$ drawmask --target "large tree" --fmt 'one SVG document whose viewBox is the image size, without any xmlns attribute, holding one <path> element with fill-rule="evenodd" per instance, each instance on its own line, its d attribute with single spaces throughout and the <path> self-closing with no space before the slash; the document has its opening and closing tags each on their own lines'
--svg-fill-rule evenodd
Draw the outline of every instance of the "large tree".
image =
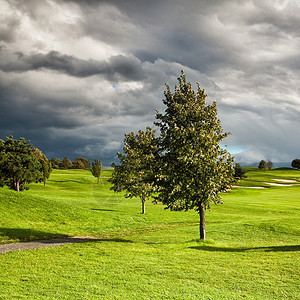
<svg viewBox="0 0 300 300">
<path fill-rule="evenodd" d="M 93 176 L 97 178 L 97 184 L 99 184 L 101 173 L 102 168 L 101 165 L 101 161 L 99 159 L 95 159 L 92 163 L 92 166 L 90 170 L 91 170 Z"/>
<path fill-rule="evenodd" d="M 0 175 L 1 181 L 17 191 L 19 191 L 26 188 L 26 184 L 35 181 L 42 181 L 43 177 L 42 165 L 36 153 L 36 149 L 30 142 L 25 140 L 24 138 L 20 138 L 20 140 L 16 140 L 10 135 L 5 142 L 1 140 L 0 143 Z"/>
<path fill-rule="evenodd" d="M 123 150 L 123 154 L 118 153 L 118 157 L 120 161 L 120 165 L 113 164 L 114 171 L 111 180 L 112 184 L 112 189 L 117 192 L 126 191 L 126 197 L 140 197 L 142 204 L 142 213 L 145 214 L 145 207 L 146 199 L 152 196 L 155 191 L 155 186 L 153 182 L 153 170 L 155 166 L 155 156 L 157 152 L 155 133 L 150 127 L 146 127 L 146 131 L 139 130 L 138 134 L 133 133 L 125 134 L 125 137 Z"/>
<path fill-rule="evenodd" d="M 234 181 L 233 174 L 234 170 L 233 165 L 233 157 L 224 149 L 220 146 L 220 142 L 230 133 L 224 133 L 220 121 L 217 116 L 217 112 L 216 101 L 210 105 L 206 104 L 206 98 L 207 96 L 199 85 L 196 93 L 192 88 L 191 83 L 187 82 L 184 71 L 178 79 L 179 85 L 175 85 L 175 91 L 173 94 L 167 84 L 163 102 L 166 106 L 164 114 L 157 112 L 156 116 L 157 120 L 156 124 L 160 129 L 161 134 L 160 141 L 161 164 L 160 165 L 161 172 L 158 176 L 159 193 L 157 199 L 167 206 L 165 207 L 174 210 L 185 210 L 194 209 L 199 213 L 200 219 L 200 239 L 206 240 L 205 219 L 205 215 L 206 209 L 210 207 L 211 202 L 220 203 L 220 198 L 219 193 L 227 190 Z"/>
</svg>

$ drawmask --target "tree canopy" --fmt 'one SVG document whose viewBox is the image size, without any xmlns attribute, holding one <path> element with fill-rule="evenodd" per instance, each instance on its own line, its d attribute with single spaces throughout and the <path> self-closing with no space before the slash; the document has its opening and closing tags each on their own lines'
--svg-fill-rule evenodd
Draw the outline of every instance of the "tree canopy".
<svg viewBox="0 0 300 300">
<path fill-rule="evenodd" d="M 259 163 L 258 168 L 260 169 L 264 169 L 264 171 L 267 167 L 267 164 L 265 160 L 261 160 Z"/>
<path fill-rule="evenodd" d="M 291 164 L 292 167 L 298 169 L 300 169 L 300 159 L 294 159 Z"/>
<path fill-rule="evenodd" d="M 68 157 L 67 155 L 61 162 L 60 169 L 71 169 L 72 167 L 72 163 Z"/>
<path fill-rule="evenodd" d="M 51 165 L 44 154 L 39 150 L 34 147 L 31 143 L 23 138 L 16 140 L 11 136 L 7 137 L 6 141 L 0 140 L 0 174 L 1 182 L 18 191 L 25 189 L 27 183 L 44 181 L 49 177 L 51 170 Z"/>
<path fill-rule="evenodd" d="M 51 163 L 47 158 L 40 150 L 36 148 L 35 151 L 35 155 L 38 159 L 41 165 L 40 172 L 41 170 L 41 181 L 45 182 L 44 183 L 45 186 L 46 184 L 46 182 L 48 178 L 49 178 L 52 171 L 52 167 Z"/>
<path fill-rule="evenodd" d="M 90 161 L 88 159 L 80 157 L 76 157 L 73 162 L 72 167 L 74 169 L 89 169 L 91 164 L 90 165 Z"/>
<path fill-rule="evenodd" d="M 266 164 L 268 169 L 271 170 L 273 166 L 273 162 L 272 161 L 268 161 Z"/>
<path fill-rule="evenodd" d="M 245 173 L 247 172 L 241 167 L 242 166 L 238 163 L 236 163 L 234 167 L 234 177 L 238 179 L 238 180 L 246 177 Z"/>
<path fill-rule="evenodd" d="M 159 187 L 158 200 L 165 204 L 168 209 L 175 210 L 185 210 L 194 209 L 199 213 L 200 219 L 200 239 L 206 239 L 205 226 L 205 210 L 210 207 L 211 202 L 220 203 L 220 199 L 219 192 L 226 191 L 234 181 L 233 174 L 233 158 L 226 150 L 221 148 L 220 142 L 230 134 L 224 133 L 220 121 L 217 116 L 217 107 L 215 101 L 210 105 L 206 104 L 206 98 L 207 96 L 199 85 L 196 93 L 192 88 L 191 83 L 187 82 L 183 70 L 181 75 L 178 79 L 179 84 L 175 86 L 175 91 L 173 94 L 167 84 L 163 102 L 166 107 L 164 114 L 157 112 L 156 116 L 157 120 L 156 125 L 160 128 L 159 149 L 161 158 L 160 161 L 160 175 L 158 176 L 157 183 Z"/>
</svg>

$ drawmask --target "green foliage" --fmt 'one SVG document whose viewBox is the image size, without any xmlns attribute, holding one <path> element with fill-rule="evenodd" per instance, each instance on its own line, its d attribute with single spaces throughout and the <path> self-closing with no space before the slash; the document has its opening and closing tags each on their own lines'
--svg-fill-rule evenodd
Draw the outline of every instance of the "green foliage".
<svg viewBox="0 0 300 300">
<path fill-rule="evenodd" d="M 292 167 L 298 169 L 300 169 L 300 159 L 294 159 L 291 164 Z"/>
<path fill-rule="evenodd" d="M 158 119 L 157 125 L 160 129 L 161 134 L 160 141 L 161 165 L 160 167 L 161 171 L 158 181 L 159 191 L 158 200 L 167 206 L 170 210 L 184 210 L 195 209 L 200 214 L 200 235 L 201 239 L 205 239 L 205 209 L 210 207 L 210 202 L 219 203 L 220 199 L 219 193 L 229 188 L 234 181 L 233 174 L 233 159 L 227 151 L 221 148 L 219 144 L 230 133 L 224 133 L 220 121 L 217 117 L 217 112 L 216 101 L 211 105 L 206 104 L 206 95 L 199 85 L 196 93 L 192 88 L 191 83 L 187 82 L 183 70 L 182 75 L 178 78 L 179 84 L 175 86 L 175 92 L 172 94 L 168 85 L 163 102 L 167 107 L 164 115 L 157 112 L 156 118 Z"/>
<path fill-rule="evenodd" d="M 264 169 L 264 171 L 267 167 L 267 165 L 266 161 L 262 160 L 259 162 L 258 168 L 260 169 Z"/>
<path fill-rule="evenodd" d="M 35 151 L 35 155 L 38 159 L 41 165 L 41 170 L 40 168 L 41 174 L 41 180 L 39 180 L 44 182 L 44 185 L 46 185 L 46 182 L 48 178 L 49 178 L 52 171 L 52 167 L 51 163 L 46 157 L 40 150 L 36 148 Z"/>
<path fill-rule="evenodd" d="M 68 157 L 67 156 L 61 161 L 60 168 L 61 169 L 71 169 L 72 167 L 72 163 Z"/>
<path fill-rule="evenodd" d="M 246 177 L 245 172 L 246 174 L 246 170 L 243 169 L 239 163 L 236 163 L 234 167 L 234 177 L 238 179 L 241 179 Z"/>
<path fill-rule="evenodd" d="M 155 164 L 155 156 L 157 152 L 155 133 L 150 127 L 146 127 L 146 131 L 139 130 L 138 134 L 130 133 L 125 135 L 123 151 L 124 154 L 118 153 L 118 157 L 120 161 L 120 165 L 113 164 L 114 172 L 110 182 L 113 184 L 112 189 L 116 192 L 120 192 L 126 189 L 127 197 L 140 197 L 142 204 L 142 213 L 145 214 L 145 200 L 152 196 L 156 189 L 153 180 Z"/>
<path fill-rule="evenodd" d="M 51 158 L 50 160 L 52 168 L 55 169 L 60 169 L 61 164 L 61 160 L 57 158 Z"/>
<path fill-rule="evenodd" d="M 97 159 L 95 159 L 93 163 L 92 161 L 92 168 L 90 169 L 92 173 L 93 176 L 97 178 L 97 182 L 99 185 L 99 182 L 101 174 L 102 167 L 101 166 L 101 161 Z"/>
<path fill-rule="evenodd" d="M 90 163 L 88 159 L 80 157 L 76 157 L 74 160 L 72 167 L 72 168 L 77 169 L 89 169 L 90 167 Z"/>
<path fill-rule="evenodd" d="M 40 152 L 42 156 L 39 157 L 34 146 L 30 142 L 25 140 L 24 138 L 20 138 L 20 140 L 14 140 L 12 136 L 6 138 L 5 142 L 1 140 L 0 145 L 0 177 L 3 185 L 4 183 L 12 188 L 17 191 L 19 191 L 27 188 L 26 184 L 34 181 L 38 182 L 44 180 L 45 176 L 49 176 L 46 170 L 44 171 L 43 160 L 46 164 L 46 157 Z"/>
<path fill-rule="evenodd" d="M 271 170 L 273 166 L 273 162 L 269 161 L 266 163 L 268 169 Z"/>
</svg>

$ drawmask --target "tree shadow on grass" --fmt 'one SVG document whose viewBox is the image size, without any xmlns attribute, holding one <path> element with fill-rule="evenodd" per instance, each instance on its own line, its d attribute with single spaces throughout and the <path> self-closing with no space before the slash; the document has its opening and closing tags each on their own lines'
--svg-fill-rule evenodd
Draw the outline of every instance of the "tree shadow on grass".
<svg viewBox="0 0 300 300">
<path fill-rule="evenodd" d="M 0 227 L 0 241 L 25 241 L 42 240 L 46 240 L 56 238 L 60 238 L 67 237 L 67 235 L 55 233 L 46 232 L 33 229 L 15 228 L 6 228 Z"/>
<path fill-rule="evenodd" d="M 208 246 L 202 245 L 204 246 L 199 246 L 189 247 L 192 249 L 215 252 L 241 252 L 254 251 L 275 252 L 285 252 L 296 251 L 300 251 L 300 245 L 293 245 L 277 246 L 257 247 L 250 247 L 230 248 L 220 247 Z"/>
<path fill-rule="evenodd" d="M 110 209 L 105 209 L 91 208 L 91 210 L 96 211 L 105 211 L 118 212 L 116 210 Z"/>
<path fill-rule="evenodd" d="M 119 238 L 110 238 L 76 237 L 71 237 L 65 234 L 51 233 L 32 229 L 14 228 L 6 228 L 0 227 L 0 243 L 22 242 L 39 241 L 46 244 L 55 243 L 57 244 L 62 243 L 66 243 L 89 242 L 112 242 L 129 243 L 133 243 L 133 241 L 125 239 Z"/>
<path fill-rule="evenodd" d="M 72 243 L 76 243 L 95 242 L 109 242 L 128 243 L 133 243 L 133 241 L 125 239 L 117 238 L 98 238 L 80 237 L 65 237 L 61 238 L 57 238 L 48 240 L 43 240 L 39 242 L 46 244 L 50 244 L 54 243 L 57 244 Z"/>
<path fill-rule="evenodd" d="M 69 182 L 78 183 L 82 184 L 86 182 L 84 182 L 76 180 L 51 180 L 52 182 L 61 183 L 65 183 Z"/>
</svg>

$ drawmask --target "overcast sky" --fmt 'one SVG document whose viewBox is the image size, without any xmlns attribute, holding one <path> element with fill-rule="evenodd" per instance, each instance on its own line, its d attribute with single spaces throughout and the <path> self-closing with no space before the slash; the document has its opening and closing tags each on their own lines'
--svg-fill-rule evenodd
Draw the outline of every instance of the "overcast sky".
<svg viewBox="0 0 300 300">
<path fill-rule="evenodd" d="M 222 0 L 109 0 L 105 1 L 89 0 L 0 0 L 0 140 L 12 134 L 15 138 L 24 137 L 45 153 L 48 158 L 57 157 L 61 159 L 68 155 L 70 159 L 80 156 L 90 159 L 99 158 L 105 166 L 109 166 L 123 146 L 124 134 L 154 125 L 155 109 L 164 110 L 162 102 L 166 82 L 173 90 L 182 69 L 195 90 L 197 81 L 208 95 L 208 102 L 216 99 L 220 119 L 225 130 L 233 134 L 224 141 L 238 162 L 258 162 L 262 159 L 288 162 L 300 157 L 300 59 L 300 0 L 232 0 L 228 1 Z"/>
</svg>

